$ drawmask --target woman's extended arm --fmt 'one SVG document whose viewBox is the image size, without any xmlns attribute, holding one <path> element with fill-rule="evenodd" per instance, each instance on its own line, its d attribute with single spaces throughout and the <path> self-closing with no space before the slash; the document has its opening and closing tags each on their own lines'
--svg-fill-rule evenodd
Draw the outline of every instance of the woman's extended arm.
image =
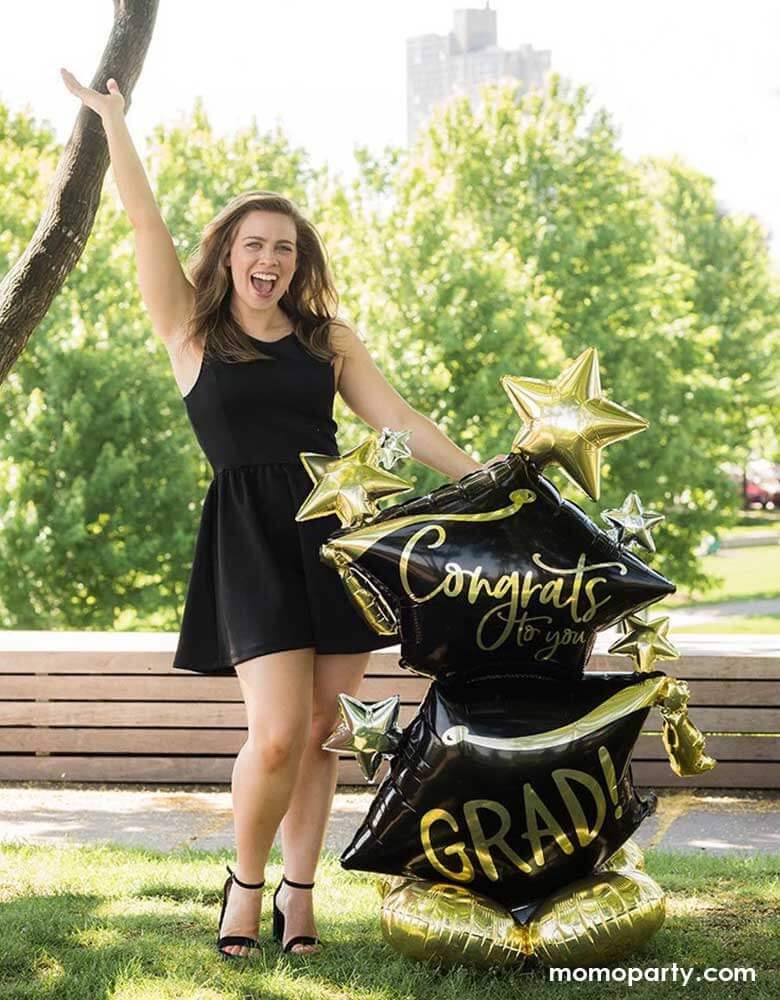
<svg viewBox="0 0 780 1000">
<path fill-rule="evenodd" d="M 154 329 L 166 341 L 179 336 L 189 315 L 194 297 L 194 292 L 182 269 L 170 234 L 163 220 L 141 161 L 136 151 L 125 120 L 124 99 L 114 79 L 107 80 L 108 94 L 103 94 L 81 85 L 69 71 L 62 69 L 61 74 L 68 89 L 100 116 L 106 133 L 113 171 L 121 200 L 135 233 L 136 251 L 139 286 Z"/>
<path fill-rule="evenodd" d="M 363 342 L 351 328 L 340 322 L 331 324 L 334 348 L 344 357 L 338 384 L 339 393 L 353 412 L 377 431 L 386 426 L 394 430 L 410 430 L 409 447 L 415 459 L 455 480 L 504 456 L 499 456 L 486 463 L 478 462 L 455 444 L 427 417 L 410 406 L 390 384 L 376 366 Z"/>
</svg>

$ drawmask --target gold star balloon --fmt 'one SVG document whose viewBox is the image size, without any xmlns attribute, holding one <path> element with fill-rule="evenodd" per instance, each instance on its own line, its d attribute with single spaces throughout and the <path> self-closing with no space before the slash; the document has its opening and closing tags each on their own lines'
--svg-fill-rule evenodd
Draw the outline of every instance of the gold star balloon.
<svg viewBox="0 0 780 1000">
<path fill-rule="evenodd" d="M 523 453 L 541 466 L 555 462 L 560 465 L 570 480 L 596 501 L 600 495 L 600 469 L 602 449 L 612 443 L 645 429 L 648 421 L 602 396 L 597 350 L 588 348 L 553 381 L 507 375 L 501 377 L 501 384 L 524 423 L 513 442 L 510 450 Z"/>
<path fill-rule="evenodd" d="M 630 544 L 634 542 L 653 553 L 657 550 L 651 532 L 652 528 L 665 519 L 665 515 L 649 510 L 644 510 L 640 497 L 636 492 L 632 491 L 627 495 L 620 509 L 609 509 L 602 512 L 601 516 L 604 521 L 614 527 L 617 531 L 616 541 L 620 544 Z"/>
<path fill-rule="evenodd" d="M 408 491 L 412 488 L 407 481 L 376 465 L 378 446 L 376 437 L 372 435 L 342 457 L 303 452 L 298 455 L 315 486 L 301 505 L 296 515 L 296 521 L 303 521 L 336 513 L 343 528 L 349 528 L 363 523 L 380 513 L 375 500 Z"/>
<path fill-rule="evenodd" d="M 343 692 L 337 696 L 338 706 L 342 721 L 321 747 L 332 752 L 353 752 L 367 781 L 372 781 L 381 763 L 383 754 L 392 754 L 397 750 L 403 731 L 395 724 L 399 714 L 400 696 L 396 695 L 375 703 L 365 703 Z"/>
<path fill-rule="evenodd" d="M 637 671 L 648 672 L 653 670 L 656 659 L 679 659 L 679 651 L 666 639 L 671 619 L 667 616 L 660 616 L 652 620 L 635 614 L 629 614 L 621 623 L 625 633 L 609 647 L 608 652 L 628 655 L 634 658 Z"/>
</svg>

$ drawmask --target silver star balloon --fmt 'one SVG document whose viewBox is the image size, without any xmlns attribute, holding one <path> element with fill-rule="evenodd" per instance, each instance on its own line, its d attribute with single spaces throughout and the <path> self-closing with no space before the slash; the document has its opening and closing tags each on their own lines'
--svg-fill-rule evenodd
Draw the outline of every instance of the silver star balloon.
<svg viewBox="0 0 780 1000">
<path fill-rule="evenodd" d="M 644 510 L 640 497 L 636 492 L 632 491 L 627 495 L 620 509 L 609 509 L 601 512 L 601 518 L 615 530 L 615 535 L 610 530 L 610 536 L 619 544 L 627 545 L 635 543 L 651 552 L 656 552 L 656 547 L 650 531 L 659 523 L 665 519 L 665 515 L 649 510 Z"/>
<path fill-rule="evenodd" d="M 384 755 L 391 755 L 397 750 L 403 731 L 396 725 L 400 704 L 400 695 L 394 695 L 379 702 L 365 703 L 347 694 L 338 694 L 338 708 L 343 720 L 322 745 L 323 749 L 335 752 L 353 752 L 367 781 L 372 782 Z"/>
<path fill-rule="evenodd" d="M 411 456 L 411 451 L 407 444 L 409 438 L 411 434 L 411 430 L 395 431 L 387 427 L 383 427 L 378 443 L 378 460 L 388 471 L 400 460 Z"/>
</svg>

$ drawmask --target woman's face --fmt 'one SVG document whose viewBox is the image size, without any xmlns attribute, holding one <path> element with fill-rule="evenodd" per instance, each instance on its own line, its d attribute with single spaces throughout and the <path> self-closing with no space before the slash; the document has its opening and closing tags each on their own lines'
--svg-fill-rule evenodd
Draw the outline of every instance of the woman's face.
<svg viewBox="0 0 780 1000">
<path fill-rule="evenodd" d="M 255 310 L 275 309 L 279 300 L 290 285 L 296 265 L 296 229 L 294 221 L 287 215 L 271 211 L 253 210 L 242 219 L 224 263 L 231 269 L 234 291 L 249 308 Z"/>
</svg>

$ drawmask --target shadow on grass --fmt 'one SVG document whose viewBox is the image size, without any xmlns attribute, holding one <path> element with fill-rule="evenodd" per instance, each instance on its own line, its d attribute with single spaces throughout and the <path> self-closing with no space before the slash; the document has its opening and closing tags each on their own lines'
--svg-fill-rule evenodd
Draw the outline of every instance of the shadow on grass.
<svg viewBox="0 0 780 1000">
<path fill-rule="evenodd" d="M 626 996 L 626 983 L 549 983 L 549 971 L 532 960 L 521 969 L 479 971 L 462 968 L 442 969 L 406 958 L 384 942 L 379 927 L 379 899 L 373 874 L 342 872 L 335 855 L 324 855 L 317 875 L 316 913 L 323 949 L 312 956 L 284 955 L 270 936 L 270 895 L 282 871 L 279 851 L 274 851 L 267 867 L 259 951 L 253 951 L 248 964 L 222 961 L 216 952 L 216 926 L 226 863 L 232 862 L 231 854 L 188 850 L 166 853 L 107 845 L 66 849 L 5 845 L 0 856 L 0 931 L 3 943 L 0 964 L 0 1000 L 91 1000 L 104 997 L 113 1000 L 214 1000 L 256 997 L 303 1000 L 385 1000 L 505 1000 L 510 997 L 577 997 L 585 1000 Z M 649 852 L 646 868 L 668 892 L 667 921 L 655 937 L 621 965 L 644 969 L 656 966 L 755 967 L 758 978 L 754 984 L 716 984 L 718 1000 L 740 995 L 761 998 L 776 995 L 779 939 L 777 859 L 766 857 L 730 858 Z M 630 995 L 679 1000 L 682 983 L 637 983 Z M 689 982 L 685 998 L 711 997 L 713 984 Z"/>
</svg>

